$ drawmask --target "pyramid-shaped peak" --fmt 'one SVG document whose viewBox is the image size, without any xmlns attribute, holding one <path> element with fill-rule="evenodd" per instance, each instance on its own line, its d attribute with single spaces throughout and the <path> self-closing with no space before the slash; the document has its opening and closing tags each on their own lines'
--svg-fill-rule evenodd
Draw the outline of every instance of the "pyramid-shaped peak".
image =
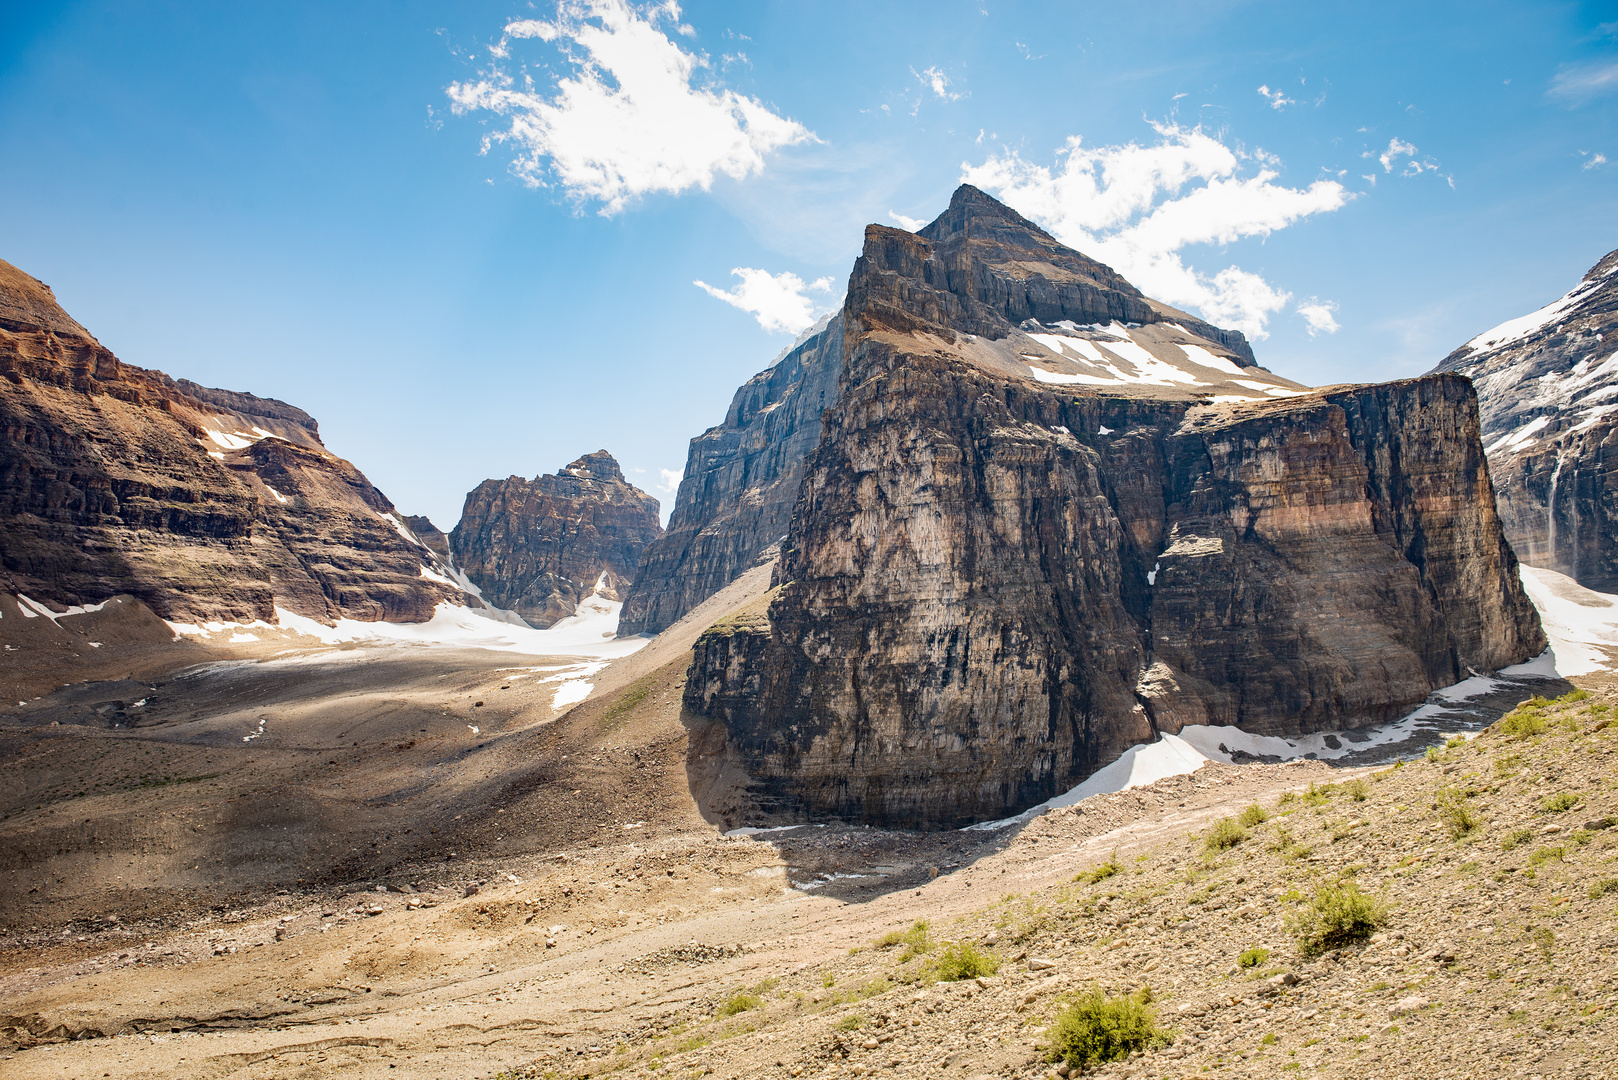
<svg viewBox="0 0 1618 1080">
<path fill-rule="evenodd" d="M 936 244 L 960 237 L 983 239 L 994 233 L 1024 233 L 1035 243 L 1057 245 L 1057 241 L 1041 228 L 1005 204 L 973 185 L 963 183 L 953 193 L 948 208 L 934 221 L 918 231 L 918 235 Z"/>
</svg>

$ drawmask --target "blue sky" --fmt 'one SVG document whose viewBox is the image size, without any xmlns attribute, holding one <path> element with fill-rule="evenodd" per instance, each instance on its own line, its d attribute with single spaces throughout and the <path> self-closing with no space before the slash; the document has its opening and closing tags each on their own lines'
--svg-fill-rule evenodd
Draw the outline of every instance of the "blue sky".
<svg viewBox="0 0 1618 1080">
<path fill-rule="evenodd" d="M 286 399 L 317 416 L 329 447 L 358 464 L 402 509 L 453 526 L 465 493 L 486 477 L 549 472 L 602 446 L 669 509 L 688 438 L 722 419 L 732 391 L 790 341 L 792 328 L 839 299 L 866 222 L 928 221 L 966 175 L 1162 298 L 1249 331 L 1261 364 L 1311 385 L 1417 375 L 1475 333 L 1554 299 L 1618 240 L 1618 3 L 1591 3 L 1029 3 L 566 3 L 187 4 L 123 1 L 0 7 L 0 256 L 49 283 L 70 312 L 126 361 L 213 385 Z"/>
</svg>

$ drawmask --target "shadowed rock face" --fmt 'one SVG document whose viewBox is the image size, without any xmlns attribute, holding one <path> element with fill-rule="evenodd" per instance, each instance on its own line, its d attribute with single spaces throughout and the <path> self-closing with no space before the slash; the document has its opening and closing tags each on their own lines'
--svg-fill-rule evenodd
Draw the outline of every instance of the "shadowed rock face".
<svg viewBox="0 0 1618 1080">
<path fill-rule="evenodd" d="M 1537 313 L 1503 324 L 1457 349 L 1436 368 L 1472 377 L 1479 395 L 1484 440 L 1506 536 L 1524 563 L 1570 575 L 1587 587 L 1608 592 L 1618 591 L 1618 400 L 1613 396 L 1618 384 L 1618 251 L 1611 252 L 1591 269 L 1570 293 Z"/>
<path fill-rule="evenodd" d="M 691 440 L 688 460 L 665 536 L 649 545 L 620 617 L 620 634 L 659 633 L 754 564 L 759 554 L 786 534 L 803 472 L 803 461 L 820 440 L 820 413 L 835 400 L 842 347 L 841 316 L 815 329 L 737 391 L 723 423 Z"/>
<path fill-rule="evenodd" d="M 429 618 L 436 603 L 461 594 L 421 575 L 432 554 L 400 532 L 393 506 L 354 466 L 325 450 L 312 417 L 283 402 L 206 387 L 122 363 L 61 310 L 48 288 L 9 264 L 0 261 L 0 586 L 57 605 L 100 601 L 114 594 L 131 593 L 166 618 L 180 622 L 276 620 L 276 605 L 328 623 L 339 617 L 417 621 Z"/>
<path fill-rule="evenodd" d="M 1049 385 L 1035 374 L 1025 337 L 978 284 L 1001 273 L 1026 275 L 1033 295 L 1062 256 L 968 188 L 951 204 L 958 226 L 912 234 L 872 225 L 849 284 L 840 390 L 804 475 L 770 603 L 713 627 L 699 640 L 684 697 L 695 724 L 716 724 L 762 818 L 835 818 L 914 827 L 953 826 L 1012 814 L 1069 788 L 1132 745 L 1192 723 L 1235 724 L 1253 732 L 1294 734 L 1392 719 L 1422 702 L 1434 688 L 1537 655 L 1546 643 L 1495 515 L 1470 383 L 1448 376 L 1213 404 L 1211 380 L 1101 389 Z M 976 207 L 995 224 L 993 266 L 935 249 L 927 235 L 977 235 Z M 1230 347 L 1194 334 L 1209 353 L 1231 357 Z"/>
<path fill-rule="evenodd" d="M 490 603 L 516 612 L 531 625 L 543 628 L 573 614 L 579 601 L 595 592 L 617 601 L 633 580 L 644 549 L 661 535 L 658 501 L 627 482 L 614 458 L 604 450 L 582 457 L 554 475 L 486 481 L 468 494 L 461 519 L 448 538 L 457 563 Z"/>
</svg>

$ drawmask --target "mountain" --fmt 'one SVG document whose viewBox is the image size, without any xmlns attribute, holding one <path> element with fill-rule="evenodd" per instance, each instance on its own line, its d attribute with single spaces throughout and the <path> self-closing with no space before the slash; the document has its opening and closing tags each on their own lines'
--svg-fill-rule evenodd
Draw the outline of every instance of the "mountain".
<svg viewBox="0 0 1618 1080">
<path fill-rule="evenodd" d="M 803 462 L 820 440 L 820 413 L 835 400 L 842 348 L 843 324 L 839 315 L 822 320 L 735 393 L 724 422 L 693 439 L 666 534 L 648 547 L 620 617 L 620 634 L 659 633 L 740 575 L 786 533 L 802 476 Z"/>
<path fill-rule="evenodd" d="M 455 560 L 486 601 L 516 612 L 531 625 L 544 628 L 573 613 L 579 601 L 595 593 L 617 602 L 633 580 L 643 552 L 662 535 L 659 501 L 627 482 L 613 456 L 604 450 L 581 457 L 554 475 L 487 480 L 468 494 L 460 521 L 447 538 Z"/>
<path fill-rule="evenodd" d="M 1131 746 L 1192 724 L 1236 725 L 1253 733 L 1291 735 L 1390 720 L 1421 704 L 1434 689 L 1538 655 L 1547 644 L 1494 508 L 1471 383 L 1453 375 L 1312 392 L 1253 365 L 1245 340 L 1149 300 L 1109 269 L 1067 248 L 981 191 L 963 186 L 940 218 L 917 233 L 870 225 L 845 296 L 838 389 L 807 460 L 769 599 L 719 622 L 698 640 L 684 695 L 701 775 L 741 777 L 734 792 L 700 796 L 756 820 L 837 819 L 909 827 L 942 827 L 1007 816 L 1068 789 Z"/>
<path fill-rule="evenodd" d="M 1218 328 L 1145 296 L 1113 270 L 1060 244 L 979 190 L 966 185 L 958 192 L 948 211 L 919 235 L 943 242 L 932 270 L 953 278 L 963 295 L 951 317 L 961 329 L 987 335 L 1008 324 L 1018 328 L 1019 349 L 1004 357 L 1015 371 L 1055 386 L 1197 386 L 1229 400 L 1289 395 L 1307 389 L 1257 367 L 1243 334 Z M 622 633 L 658 632 L 739 575 L 787 531 L 807 456 L 821 440 L 821 413 L 836 401 L 844 343 L 844 319 L 838 312 L 813 327 L 736 393 L 724 422 L 693 439 L 667 534 L 650 548 L 622 613 Z"/>
<path fill-rule="evenodd" d="M 1568 294 L 1533 313 L 1505 322 L 1458 347 L 1435 370 L 1468 375 L 1477 387 L 1484 439 L 1506 536 L 1524 563 L 1570 575 L 1589 588 L 1618 592 L 1618 471 L 1614 470 L 1618 422 L 1618 250 L 1599 261 Z"/>
<path fill-rule="evenodd" d="M 49 288 L 10 264 L 0 264 L 0 588 L 63 607 L 130 593 L 171 622 L 276 622 L 278 607 L 328 623 L 337 619 L 422 621 L 441 601 L 461 598 L 433 554 L 406 529 L 391 502 L 354 466 L 325 449 L 314 418 L 287 403 L 208 387 L 123 363 L 60 308 Z"/>
</svg>

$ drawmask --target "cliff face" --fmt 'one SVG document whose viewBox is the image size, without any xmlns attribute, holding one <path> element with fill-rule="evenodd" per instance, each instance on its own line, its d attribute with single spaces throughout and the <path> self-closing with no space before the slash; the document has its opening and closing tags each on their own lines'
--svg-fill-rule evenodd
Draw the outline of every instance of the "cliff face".
<svg viewBox="0 0 1618 1080">
<path fill-rule="evenodd" d="M 719 725 L 731 759 L 749 776 L 752 801 L 763 814 L 933 827 L 1006 816 L 1067 789 L 1132 745 L 1191 723 L 1236 724 L 1253 732 L 1292 734 L 1390 719 L 1421 703 L 1434 688 L 1536 655 L 1546 644 L 1495 515 L 1470 384 L 1447 375 L 1382 386 L 1304 393 L 1176 317 L 1144 325 L 1076 323 L 1074 300 L 1025 308 L 994 297 L 1051 294 L 1050 266 L 1081 259 L 980 193 L 965 188 L 944 217 L 917 235 L 871 226 L 849 285 L 840 391 L 806 469 L 769 606 L 715 626 L 699 640 L 685 693 L 694 722 Z M 961 237 L 995 236 L 987 266 Z"/>
<path fill-rule="evenodd" d="M 0 261 L 0 565 L 7 589 L 63 606 L 130 592 L 173 622 L 276 620 L 276 605 L 328 623 L 339 617 L 417 621 L 429 618 L 436 603 L 460 592 L 423 576 L 433 557 L 400 526 L 393 506 L 354 466 L 325 450 L 312 417 L 287 403 L 206 387 L 122 363 L 61 310 L 48 288 L 9 264 Z"/>
<path fill-rule="evenodd" d="M 1509 541 L 1523 562 L 1572 576 L 1587 587 L 1608 592 L 1618 591 L 1618 400 L 1618 251 L 1611 252 L 1591 269 L 1570 293 L 1537 312 L 1509 321 L 1467 342 L 1443 361 L 1437 370 L 1458 372 L 1473 378 L 1479 396 L 1483 431 L 1501 515 Z"/>
<path fill-rule="evenodd" d="M 579 601 L 595 592 L 618 601 L 634 579 L 643 551 L 661 535 L 658 501 L 627 482 L 613 456 L 604 450 L 581 457 L 555 475 L 485 481 L 468 495 L 459 524 L 449 533 L 449 545 L 459 566 L 490 603 L 517 612 L 528 624 L 543 628 L 573 614 Z"/>
<path fill-rule="evenodd" d="M 736 392 L 724 422 L 691 440 L 687 463 L 666 534 L 648 547 L 620 617 L 620 634 L 659 633 L 753 565 L 759 554 L 786 534 L 803 473 L 803 461 L 820 440 L 820 413 L 835 400 L 843 340 L 841 316 L 815 328 Z"/>
</svg>

